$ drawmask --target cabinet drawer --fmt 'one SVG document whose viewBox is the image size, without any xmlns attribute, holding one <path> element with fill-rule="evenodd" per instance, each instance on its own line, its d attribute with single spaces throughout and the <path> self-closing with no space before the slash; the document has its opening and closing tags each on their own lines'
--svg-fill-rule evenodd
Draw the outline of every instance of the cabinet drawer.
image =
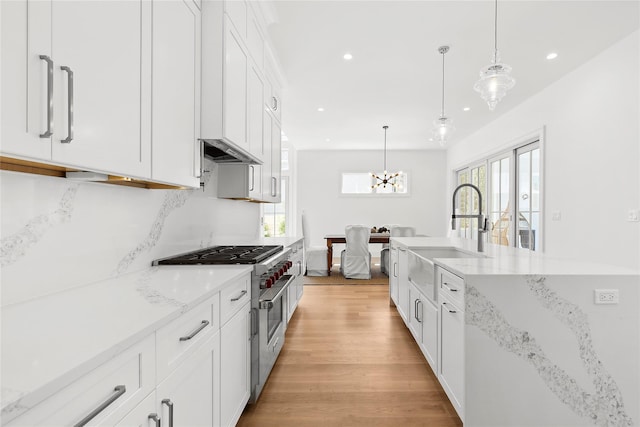
<svg viewBox="0 0 640 427">
<path fill-rule="evenodd" d="M 158 381 L 161 381 L 171 372 L 203 342 L 219 329 L 218 307 L 219 303 L 219 293 L 209 299 L 157 331 L 157 363 Z"/>
<path fill-rule="evenodd" d="M 113 425 L 141 402 L 155 388 L 155 340 L 153 334 L 145 339 L 77 380 L 42 402 L 29 411 L 7 424 L 9 426 L 51 426 L 74 425 L 85 419 L 87 426 L 96 426 Z"/>
<path fill-rule="evenodd" d="M 251 299 L 251 284 L 250 273 L 244 276 L 225 287 L 220 293 L 220 325 L 224 325 L 243 305 Z"/>
<path fill-rule="evenodd" d="M 437 269 L 437 279 L 439 291 L 446 295 L 454 302 L 458 304 L 460 308 L 464 308 L 464 292 L 465 290 L 464 279 L 439 267 Z"/>
</svg>

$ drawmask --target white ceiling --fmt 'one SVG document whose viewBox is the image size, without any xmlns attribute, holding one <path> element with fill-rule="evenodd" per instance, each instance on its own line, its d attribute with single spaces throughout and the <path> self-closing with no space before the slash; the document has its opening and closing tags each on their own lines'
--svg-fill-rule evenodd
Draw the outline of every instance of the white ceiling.
<svg viewBox="0 0 640 427">
<path fill-rule="evenodd" d="M 382 149 L 384 136 L 382 125 L 389 125 L 387 137 L 388 150 L 441 148 L 428 140 L 433 121 L 439 116 L 441 105 L 442 56 L 436 51 L 440 45 L 451 45 L 446 56 L 445 110 L 456 126 L 452 144 L 468 135 L 520 103 L 639 27 L 639 0 L 617 1 L 534 1 L 501 0 L 498 4 L 498 47 L 504 62 L 512 66 L 516 85 L 491 113 L 473 87 L 480 69 L 489 63 L 494 43 L 494 2 L 482 0 L 456 1 L 377 1 L 275 0 L 273 6 L 275 23 L 269 25 L 269 34 L 279 58 L 286 83 L 283 104 L 283 132 L 297 149 Z M 546 59 L 547 53 L 558 52 L 558 58 L 552 61 Z M 351 62 L 342 59 L 346 51 L 353 55 Z"/>
</svg>

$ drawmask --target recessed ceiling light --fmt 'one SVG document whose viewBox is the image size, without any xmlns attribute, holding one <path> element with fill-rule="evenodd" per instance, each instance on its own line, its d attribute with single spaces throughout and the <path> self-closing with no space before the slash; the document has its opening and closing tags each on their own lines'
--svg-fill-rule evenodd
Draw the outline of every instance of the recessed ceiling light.
<svg viewBox="0 0 640 427">
<path fill-rule="evenodd" d="M 465 111 L 469 111 L 472 109 L 469 107 L 465 107 L 464 106 L 463 111 L 467 112 Z"/>
<path fill-rule="evenodd" d="M 558 54 L 556 52 L 553 52 L 549 53 L 546 57 L 547 60 L 551 60 L 557 58 Z"/>
<path fill-rule="evenodd" d="M 346 60 L 351 60 L 353 58 L 352 54 L 348 53 L 345 53 L 343 57 Z"/>
<path fill-rule="evenodd" d="M 322 107 L 318 107 L 317 110 L 318 112 L 322 112 L 326 110 Z"/>
</svg>

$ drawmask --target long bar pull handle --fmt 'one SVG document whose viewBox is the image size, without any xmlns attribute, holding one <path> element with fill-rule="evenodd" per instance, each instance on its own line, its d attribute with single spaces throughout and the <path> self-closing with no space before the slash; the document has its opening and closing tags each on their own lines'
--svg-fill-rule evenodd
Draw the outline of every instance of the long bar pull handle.
<svg viewBox="0 0 640 427">
<path fill-rule="evenodd" d="M 53 125 L 54 127 L 53 118 L 53 66 L 54 68 L 53 62 L 49 56 L 45 55 L 40 55 L 39 58 L 47 62 L 47 128 L 45 132 L 39 135 L 41 139 L 42 138 L 49 138 L 53 133 Z"/>
<path fill-rule="evenodd" d="M 119 385 L 114 388 L 113 393 L 109 398 L 102 403 L 95 409 L 89 413 L 86 417 L 74 425 L 74 427 L 82 427 L 89 423 L 89 422 L 126 392 L 126 388 L 125 385 Z"/>
<path fill-rule="evenodd" d="M 278 107 L 278 101 L 276 97 L 274 96 L 272 96 L 272 109 L 273 111 L 277 111 Z"/>
<path fill-rule="evenodd" d="M 61 143 L 69 143 L 73 140 L 74 128 L 74 91 L 73 87 L 74 77 L 73 71 L 67 66 L 61 66 L 60 68 L 67 73 L 68 105 L 68 127 L 67 138 L 61 140 Z"/>
<path fill-rule="evenodd" d="M 254 186 L 255 176 L 255 169 L 253 165 L 250 165 L 251 177 L 249 191 L 254 191 L 255 185 Z"/>
<path fill-rule="evenodd" d="M 394 262 L 393 267 L 393 275 L 394 277 L 398 277 L 397 272 L 397 264 L 398 263 Z"/>
<path fill-rule="evenodd" d="M 456 310 L 452 310 L 448 308 L 447 309 L 448 305 L 446 302 L 444 302 L 442 303 L 445 308 L 446 308 L 449 313 L 457 313 L 457 311 Z"/>
<path fill-rule="evenodd" d="M 168 407 L 169 413 L 169 427 L 173 427 L 173 418 L 174 406 L 173 402 L 169 399 L 163 399 L 161 402 L 162 405 L 166 405 Z"/>
<path fill-rule="evenodd" d="M 179 341 L 186 341 L 192 339 L 208 325 L 209 325 L 209 321 L 205 320 L 201 321 L 201 325 L 190 334 L 187 336 L 180 337 Z"/>
<path fill-rule="evenodd" d="M 422 306 L 422 302 L 421 300 L 417 300 L 416 316 L 416 320 L 420 323 L 422 323 L 422 312 L 421 308 Z"/>
<path fill-rule="evenodd" d="M 238 296 L 231 299 L 230 301 L 233 302 L 240 300 L 243 296 L 247 294 L 247 290 L 243 290 Z"/>
<path fill-rule="evenodd" d="M 148 419 L 150 419 L 154 421 L 156 427 L 161 427 L 161 420 L 156 413 L 153 413 L 148 416 Z"/>
<path fill-rule="evenodd" d="M 258 333 L 258 317 L 259 313 L 257 308 L 252 308 L 251 311 L 252 334 L 252 340 Z"/>
<path fill-rule="evenodd" d="M 271 194 L 273 197 L 277 196 L 277 178 L 275 177 L 271 177 L 272 183 Z"/>
</svg>

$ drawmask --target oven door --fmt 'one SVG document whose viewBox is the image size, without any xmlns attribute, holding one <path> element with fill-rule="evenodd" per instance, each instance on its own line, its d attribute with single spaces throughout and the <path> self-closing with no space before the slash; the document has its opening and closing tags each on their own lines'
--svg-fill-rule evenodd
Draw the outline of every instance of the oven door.
<svg viewBox="0 0 640 427">
<path fill-rule="evenodd" d="M 263 386 L 283 346 L 287 317 L 287 309 L 288 303 L 287 298 L 288 288 L 295 278 L 290 275 L 284 275 L 270 288 L 261 291 L 259 303 L 259 327 L 260 369 L 258 389 L 258 394 Z"/>
</svg>

